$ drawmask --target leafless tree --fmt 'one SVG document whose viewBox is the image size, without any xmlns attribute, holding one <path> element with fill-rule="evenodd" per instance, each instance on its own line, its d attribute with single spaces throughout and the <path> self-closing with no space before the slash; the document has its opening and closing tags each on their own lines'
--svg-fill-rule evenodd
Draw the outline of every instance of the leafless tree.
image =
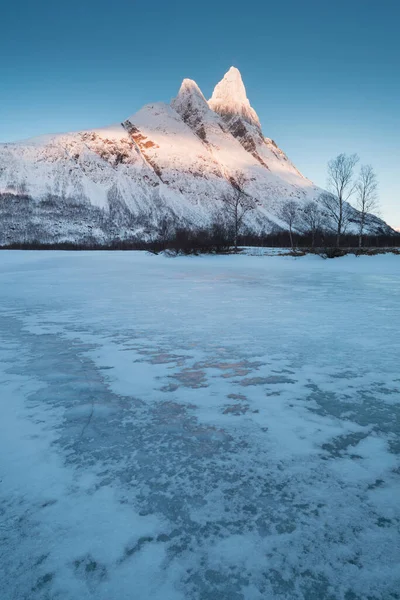
<svg viewBox="0 0 400 600">
<path fill-rule="evenodd" d="M 337 238 L 336 243 L 339 248 L 341 235 L 345 230 L 350 216 L 351 210 L 347 203 L 350 197 L 355 192 L 355 184 L 353 180 L 354 174 L 354 169 L 359 159 L 356 154 L 348 155 L 342 153 L 328 163 L 328 185 L 329 193 L 322 193 L 319 200 L 335 224 Z"/>
<path fill-rule="evenodd" d="M 359 212 L 359 247 L 362 247 L 363 236 L 366 218 L 368 214 L 378 209 L 377 179 L 372 166 L 370 165 L 363 165 L 361 168 L 359 178 L 356 184 L 356 207 Z"/>
<path fill-rule="evenodd" d="M 314 201 L 310 201 L 304 206 L 302 218 L 305 223 L 307 227 L 307 231 L 311 234 L 312 238 L 312 247 L 316 246 L 315 245 L 315 236 L 317 232 L 321 229 L 322 223 L 322 215 L 317 203 Z"/>
<path fill-rule="evenodd" d="M 244 191 L 244 186 L 246 182 L 246 179 L 243 173 L 237 172 L 230 180 L 232 188 L 230 191 L 223 194 L 222 199 L 226 211 L 230 219 L 233 223 L 234 235 L 234 240 L 235 252 L 237 249 L 238 235 L 244 219 L 245 215 L 256 207 L 256 202 L 253 197 L 252 197 Z"/>
<path fill-rule="evenodd" d="M 299 213 L 298 208 L 298 204 L 292 200 L 287 200 L 282 206 L 280 210 L 278 215 L 282 221 L 283 221 L 287 224 L 289 228 L 289 233 L 291 246 L 292 250 L 294 246 L 293 241 L 293 227 L 296 223 L 298 219 Z"/>
</svg>

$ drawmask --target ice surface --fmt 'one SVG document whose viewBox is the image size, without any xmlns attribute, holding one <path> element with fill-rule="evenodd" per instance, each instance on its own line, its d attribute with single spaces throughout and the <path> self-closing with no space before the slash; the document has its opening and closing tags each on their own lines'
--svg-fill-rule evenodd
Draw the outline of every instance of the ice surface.
<svg viewBox="0 0 400 600">
<path fill-rule="evenodd" d="M 400 273 L 398 256 L 348 257 L 326 262 L 318 257 L 246 256 L 168 258 L 130 252 L 2 252 L 0 264 L 0 597 L 5 600 L 242 600 L 275 599 L 318 600 L 389 600 L 399 598 L 400 568 L 399 509 L 399 363 Z"/>
</svg>

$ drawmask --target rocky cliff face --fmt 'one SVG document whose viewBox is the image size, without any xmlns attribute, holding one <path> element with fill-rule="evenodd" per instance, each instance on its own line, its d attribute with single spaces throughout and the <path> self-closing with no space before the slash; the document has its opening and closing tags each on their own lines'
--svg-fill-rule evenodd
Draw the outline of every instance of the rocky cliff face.
<svg viewBox="0 0 400 600">
<path fill-rule="evenodd" d="M 248 213 L 246 223 L 248 229 L 255 232 L 268 231 L 285 226 L 278 217 L 283 202 L 292 198 L 301 206 L 308 200 L 317 199 L 321 191 L 300 173 L 271 139 L 264 137 L 257 114 L 250 105 L 239 71 L 232 67 L 215 89 L 208 103 L 196 83 L 188 79 L 184 80 L 177 96 L 170 105 L 162 103 L 149 104 L 120 124 L 90 131 L 44 136 L 23 142 L 0 145 L 0 244 L 15 241 L 81 241 L 85 239 L 102 242 L 114 237 L 150 238 L 165 221 L 190 228 L 205 227 L 217 219 L 224 218 L 223 196 L 231 187 L 232 180 L 239 172 L 245 180 L 245 191 L 256 200 L 256 209 Z M 380 220 L 373 227 L 385 227 Z"/>
</svg>

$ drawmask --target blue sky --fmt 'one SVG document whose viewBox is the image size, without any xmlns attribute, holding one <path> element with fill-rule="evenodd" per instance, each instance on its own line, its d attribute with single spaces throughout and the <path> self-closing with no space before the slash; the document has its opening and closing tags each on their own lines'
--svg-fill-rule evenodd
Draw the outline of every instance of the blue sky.
<svg viewBox="0 0 400 600">
<path fill-rule="evenodd" d="M 122 120 L 148 102 L 169 100 L 175 95 L 184 76 L 196 80 L 206 97 L 232 64 L 240 69 L 252 104 L 259 115 L 265 135 L 274 139 L 305 175 L 320 185 L 325 185 L 327 161 L 341 152 L 358 153 L 363 163 L 372 163 L 380 181 L 381 216 L 400 229 L 400 73 L 400 38 L 399 34 L 400 4 L 394 0 L 285 1 L 254 0 L 250 2 L 207 0 L 197 4 L 181 0 L 142 2 L 127 0 L 111 3 L 107 0 L 71 0 L 67 3 L 44 1 L 15 0 L 2 7 L 0 26 L 0 141 L 10 141 L 48 132 L 65 131 L 104 125 Z"/>
</svg>

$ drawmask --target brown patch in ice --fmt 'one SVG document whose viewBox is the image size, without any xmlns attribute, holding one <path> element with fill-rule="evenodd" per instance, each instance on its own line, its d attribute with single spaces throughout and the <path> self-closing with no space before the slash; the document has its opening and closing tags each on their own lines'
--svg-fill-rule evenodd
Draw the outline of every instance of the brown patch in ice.
<svg viewBox="0 0 400 600">
<path fill-rule="evenodd" d="M 168 353 L 165 352 L 163 353 L 154 354 L 150 360 L 150 364 L 162 364 L 174 362 L 178 366 L 184 364 L 186 357 L 181 356 Z"/>
<path fill-rule="evenodd" d="M 227 396 L 229 399 L 238 400 L 246 401 L 247 399 L 248 398 L 244 395 L 242 394 L 238 394 L 230 393 L 232 394 L 228 394 Z"/>
<path fill-rule="evenodd" d="M 196 388 L 207 387 L 206 380 L 206 376 L 204 371 L 199 370 L 185 369 L 170 377 L 177 379 L 180 383 L 186 387 Z"/>
<path fill-rule="evenodd" d="M 230 405 L 226 406 L 226 407 L 223 412 L 223 414 L 231 414 L 237 416 L 245 414 L 249 409 L 249 405 L 245 404 L 241 404 L 237 403 L 239 404 Z"/>
<path fill-rule="evenodd" d="M 182 366 L 186 363 L 184 362 L 191 357 L 186 355 L 179 355 L 163 351 L 162 348 L 155 349 L 153 348 L 133 347 L 129 350 L 135 350 L 139 354 L 143 356 L 143 358 L 139 358 L 133 361 L 134 363 L 141 362 L 148 362 L 152 364 L 162 364 L 173 363 L 177 366 Z"/>
<path fill-rule="evenodd" d="M 193 368 L 206 369 L 218 369 L 222 371 L 221 377 L 226 378 L 230 378 L 249 375 L 248 374 L 252 371 L 257 369 L 264 364 L 263 363 L 257 362 L 253 362 L 245 360 L 235 362 L 221 361 L 211 361 L 200 362 L 195 364 Z"/>
<path fill-rule="evenodd" d="M 262 377 L 253 377 L 251 378 L 247 378 L 242 380 L 238 382 L 237 383 L 242 386 L 249 386 L 264 385 L 268 383 L 268 378 Z"/>
<path fill-rule="evenodd" d="M 296 381 L 287 377 L 283 376 L 270 376 L 266 378 L 266 382 L 270 384 L 288 383 L 292 384 L 296 383 Z"/>
<path fill-rule="evenodd" d="M 164 386 L 160 388 L 160 391 L 165 392 L 173 392 L 175 391 L 180 387 L 176 384 L 174 384 L 170 383 L 170 384 Z"/>
<path fill-rule="evenodd" d="M 220 376 L 223 378 L 230 378 L 240 376 L 245 376 L 249 374 L 253 370 L 249 369 L 238 369 L 240 368 L 236 369 L 232 372 L 224 373 Z"/>
<path fill-rule="evenodd" d="M 162 420 L 165 419 L 169 420 L 175 418 L 179 416 L 186 415 L 186 409 L 185 405 L 171 401 L 166 401 L 157 405 L 157 408 L 153 412 L 159 418 Z"/>
<path fill-rule="evenodd" d="M 286 377 L 280 376 L 270 376 L 266 377 L 260 377 L 246 378 L 236 383 L 243 386 L 264 385 L 273 384 L 288 383 L 292 384 L 296 383 L 295 380 L 290 379 Z"/>
</svg>

